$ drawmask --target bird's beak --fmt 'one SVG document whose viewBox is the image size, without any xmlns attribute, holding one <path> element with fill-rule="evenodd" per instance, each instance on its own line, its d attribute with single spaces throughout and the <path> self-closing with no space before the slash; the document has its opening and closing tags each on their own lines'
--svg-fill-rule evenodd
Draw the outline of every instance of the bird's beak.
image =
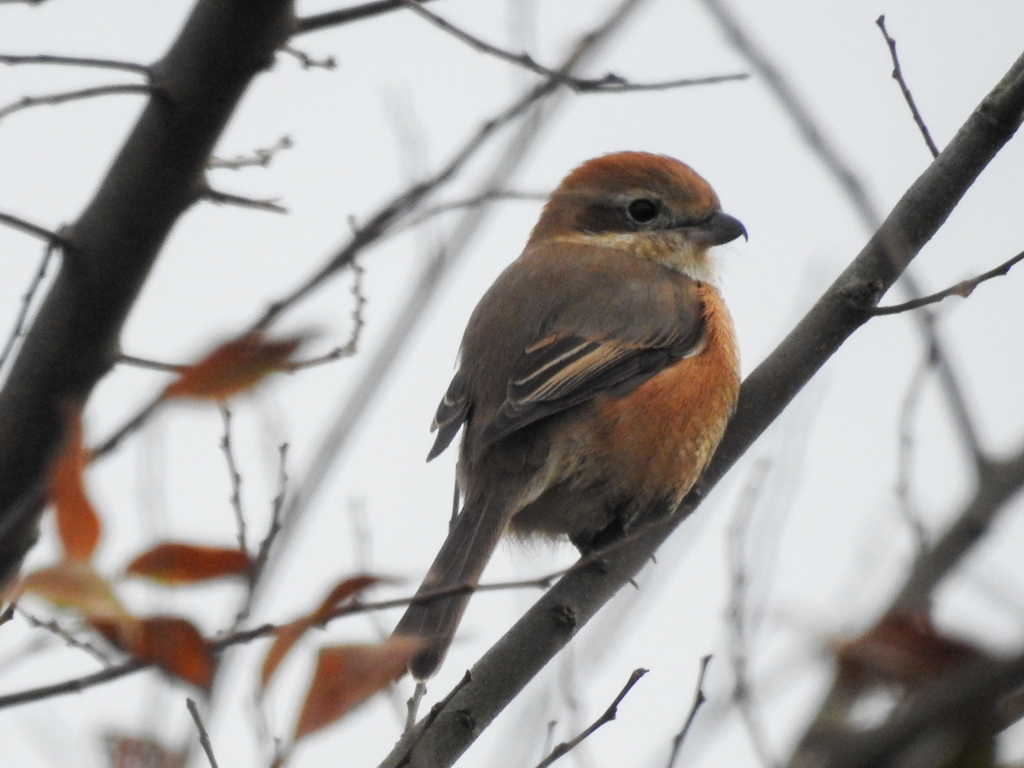
<svg viewBox="0 0 1024 768">
<path fill-rule="evenodd" d="M 709 246 L 720 245 L 733 241 L 742 235 L 744 239 L 748 239 L 747 231 L 741 222 L 732 216 L 719 211 L 712 214 L 710 218 L 696 225 L 692 225 L 685 228 L 687 235 L 692 241 Z"/>
</svg>

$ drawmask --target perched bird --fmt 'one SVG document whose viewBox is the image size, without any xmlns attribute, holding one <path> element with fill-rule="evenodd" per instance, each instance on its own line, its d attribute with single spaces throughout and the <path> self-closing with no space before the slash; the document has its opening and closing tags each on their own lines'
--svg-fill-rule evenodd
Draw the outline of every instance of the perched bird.
<svg viewBox="0 0 1024 768">
<path fill-rule="evenodd" d="M 457 478 L 464 505 L 417 594 L 476 583 L 502 534 L 554 536 L 565 534 L 585 554 L 672 509 L 687 493 L 717 447 L 736 402 L 739 386 L 738 353 L 731 320 L 715 283 L 715 268 L 707 249 L 747 235 L 740 221 L 724 213 L 710 185 L 688 166 L 670 157 L 625 151 L 590 160 L 571 172 L 550 196 L 521 256 L 500 275 L 475 308 L 462 340 L 460 366 L 437 411 L 432 429 L 439 433 L 427 460 L 441 453 L 463 427 Z M 419 637 L 426 643 L 409 665 L 420 681 L 433 675 L 445 656 L 470 595 L 463 594 L 410 605 L 394 634 Z"/>
</svg>

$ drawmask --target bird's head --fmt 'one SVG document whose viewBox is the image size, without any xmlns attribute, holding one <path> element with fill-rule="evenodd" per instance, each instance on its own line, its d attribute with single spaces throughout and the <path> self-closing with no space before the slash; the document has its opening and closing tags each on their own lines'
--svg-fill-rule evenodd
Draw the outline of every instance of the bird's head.
<svg viewBox="0 0 1024 768">
<path fill-rule="evenodd" d="M 707 182 L 687 165 L 670 157 L 638 152 L 619 152 L 587 161 L 571 172 L 551 195 L 531 236 L 530 244 L 558 241 L 583 243 L 621 249 L 640 257 L 660 262 L 700 280 L 712 280 L 713 270 L 707 256 L 707 249 L 748 235 L 739 220 L 722 212 L 718 197 Z"/>
</svg>

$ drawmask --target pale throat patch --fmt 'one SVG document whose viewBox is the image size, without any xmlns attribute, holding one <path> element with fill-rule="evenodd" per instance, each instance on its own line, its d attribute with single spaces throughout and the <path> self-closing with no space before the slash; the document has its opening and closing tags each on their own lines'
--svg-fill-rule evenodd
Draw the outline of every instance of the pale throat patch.
<svg viewBox="0 0 1024 768">
<path fill-rule="evenodd" d="M 628 252 L 637 257 L 657 262 L 676 270 L 697 281 L 719 287 L 717 267 L 706 246 L 693 243 L 681 232 L 670 230 L 618 233 L 594 233 L 576 232 L 551 239 L 557 241 L 599 246 Z"/>
</svg>

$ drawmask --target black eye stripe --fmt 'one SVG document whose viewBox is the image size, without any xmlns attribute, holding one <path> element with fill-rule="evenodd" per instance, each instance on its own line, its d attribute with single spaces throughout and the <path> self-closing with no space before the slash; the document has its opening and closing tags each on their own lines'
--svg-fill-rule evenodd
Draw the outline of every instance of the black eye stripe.
<svg viewBox="0 0 1024 768">
<path fill-rule="evenodd" d="M 640 223 L 645 223 L 654 219 L 660 211 L 660 207 L 657 202 L 646 198 L 638 198 L 629 203 L 626 210 L 628 215 L 631 219 Z"/>
</svg>

